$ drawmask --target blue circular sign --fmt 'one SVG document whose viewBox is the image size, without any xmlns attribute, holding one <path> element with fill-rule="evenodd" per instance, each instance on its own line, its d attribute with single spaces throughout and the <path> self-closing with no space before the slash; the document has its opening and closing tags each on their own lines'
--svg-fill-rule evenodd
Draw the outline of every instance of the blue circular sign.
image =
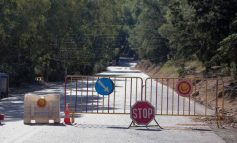
<svg viewBox="0 0 237 143">
<path fill-rule="evenodd" d="M 97 80 L 95 84 L 95 88 L 97 92 L 98 93 L 102 95 L 108 95 L 112 93 L 114 89 L 114 85 L 112 80 L 108 78 L 101 78 Z"/>
</svg>

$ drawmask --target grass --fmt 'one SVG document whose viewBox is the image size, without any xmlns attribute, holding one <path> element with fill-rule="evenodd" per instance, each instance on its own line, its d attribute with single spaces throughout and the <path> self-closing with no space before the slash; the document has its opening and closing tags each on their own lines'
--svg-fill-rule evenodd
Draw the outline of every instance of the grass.
<svg viewBox="0 0 237 143">
<path fill-rule="evenodd" d="M 191 61 L 187 61 L 185 64 L 186 68 L 187 67 L 195 68 L 196 72 L 199 72 L 204 70 L 205 69 L 201 61 L 195 60 L 189 60 Z"/>
<path fill-rule="evenodd" d="M 162 65 L 158 73 L 158 76 L 161 77 L 161 76 L 164 77 L 177 77 L 179 76 L 178 69 L 180 69 L 180 66 L 176 65 L 174 61 L 170 60 L 169 60 L 163 65 Z M 191 61 L 186 61 L 185 66 L 186 67 L 190 68 L 195 70 L 195 72 L 200 72 L 204 70 L 203 64 L 200 61 L 196 60 L 189 60 Z"/>
<path fill-rule="evenodd" d="M 178 77 L 178 75 L 177 68 L 171 60 L 167 61 L 164 65 L 162 65 L 158 73 L 160 77 L 163 76 L 161 77 L 169 76 L 170 78 L 170 76 L 174 77 Z"/>
</svg>

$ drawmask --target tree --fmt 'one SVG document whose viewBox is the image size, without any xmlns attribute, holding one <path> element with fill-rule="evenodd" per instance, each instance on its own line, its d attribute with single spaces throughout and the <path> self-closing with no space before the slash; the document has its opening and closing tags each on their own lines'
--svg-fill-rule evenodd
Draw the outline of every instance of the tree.
<svg viewBox="0 0 237 143">
<path fill-rule="evenodd" d="M 231 30 L 230 34 L 226 37 L 219 43 L 220 47 L 218 50 L 218 54 L 216 55 L 220 55 L 223 63 L 227 63 L 230 69 L 231 68 L 233 71 L 234 77 L 237 78 L 237 17 L 236 17 L 231 24 Z"/>
<path fill-rule="evenodd" d="M 136 24 L 130 33 L 129 40 L 133 49 L 137 52 L 140 58 L 143 58 L 151 60 L 152 62 L 159 63 L 165 62 L 167 60 L 167 56 L 169 52 L 169 48 L 167 45 L 167 40 L 161 36 L 158 30 L 163 23 L 164 21 L 159 2 L 155 0 L 149 0 L 151 1 L 144 0 L 143 2 L 139 3 L 138 4 L 136 9 L 138 9 L 135 11 L 141 11 L 136 13 L 137 20 Z"/>
<path fill-rule="evenodd" d="M 202 1 L 188 0 L 189 5 L 193 7 L 195 11 L 194 20 L 196 27 L 197 31 L 196 36 L 198 37 L 199 41 L 200 49 L 197 55 L 198 55 L 199 59 L 206 65 L 206 68 L 208 68 L 212 65 L 219 65 L 222 63 L 218 60 L 213 60 L 213 57 L 216 57 L 218 46 L 219 48 L 218 43 L 224 38 L 231 32 L 229 28 L 231 23 L 235 17 L 237 2 L 236 0 L 231 0 L 227 1 L 223 0 L 208 0 Z"/>
</svg>

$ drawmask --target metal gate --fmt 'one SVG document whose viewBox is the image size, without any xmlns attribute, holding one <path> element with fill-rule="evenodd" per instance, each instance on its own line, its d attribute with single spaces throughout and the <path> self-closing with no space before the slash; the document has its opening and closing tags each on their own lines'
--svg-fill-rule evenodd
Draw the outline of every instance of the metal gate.
<svg viewBox="0 0 237 143">
<path fill-rule="evenodd" d="M 78 114 L 83 114 L 87 113 L 92 114 L 130 114 L 130 107 L 138 101 L 148 101 L 154 106 L 156 111 L 156 115 L 179 116 L 211 116 L 216 118 L 219 124 L 220 119 L 223 119 L 224 103 L 224 83 L 222 79 L 189 78 L 184 80 L 188 80 L 192 85 L 193 91 L 191 95 L 186 97 L 179 95 L 176 91 L 176 85 L 179 81 L 185 79 L 179 78 L 149 78 L 143 79 L 139 77 L 103 76 L 81 76 L 69 75 L 65 80 L 65 85 L 64 108 L 68 103 L 71 115 Z M 107 96 L 99 95 L 94 89 L 96 80 L 103 77 L 111 78 L 114 84 L 114 90 L 111 94 Z M 216 107 L 213 110 L 212 107 Z"/>
<path fill-rule="evenodd" d="M 189 78 L 185 79 L 179 78 L 147 78 L 145 81 L 145 86 L 144 91 L 145 89 L 144 100 L 148 101 L 155 107 L 157 115 L 178 116 L 197 116 L 212 117 L 216 117 L 217 124 L 218 128 L 224 118 L 224 82 L 222 79 L 200 78 Z M 193 90 L 190 96 L 185 96 L 187 97 L 182 96 L 176 92 L 177 83 L 182 80 L 186 80 L 190 82 L 192 86 Z"/>
<path fill-rule="evenodd" d="M 130 114 L 130 108 L 135 102 L 139 100 L 143 100 L 143 82 L 142 78 L 138 77 L 107 77 L 113 81 L 114 85 L 114 91 L 110 94 L 106 96 L 100 95 L 94 90 L 96 80 L 105 76 L 68 76 L 65 80 L 65 85 L 64 108 L 68 103 L 72 114 L 84 113 L 109 114 Z"/>
</svg>

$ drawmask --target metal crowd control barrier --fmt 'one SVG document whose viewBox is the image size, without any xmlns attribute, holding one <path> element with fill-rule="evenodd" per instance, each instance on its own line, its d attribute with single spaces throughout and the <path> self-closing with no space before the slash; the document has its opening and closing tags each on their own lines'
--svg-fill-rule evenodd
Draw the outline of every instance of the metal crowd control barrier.
<svg viewBox="0 0 237 143">
<path fill-rule="evenodd" d="M 148 101 L 155 107 L 157 115 L 178 116 L 195 116 L 216 117 L 218 128 L 220 123 L 220 122 L 224 117 L 224 83 L 222 79 L 188 78 L 189 79 L 173 78 L 147 78 L 145 81 L 145 93 L 144 98 Z M 176 89 L 177 83 L 181 80 L 185 80 L 189 81 L 192 85 L 192 89 L 193 91 L 190 96 L 182 96 L 178 94 Z M 214 110 L 210 108 L 214 106 Z"/>
<path fill-rule="evenodd" d="M 113 81 L 114 85 L 114 90 L 111 94 L 103 96 L 98 94 L 95 90 L 95 83 L 98 79 L 107 76 L 68 76 L 65 80 L 65 88 L 64 107 L 66 107 L 66 104 L 69 104 L 69 109 L 71 114 L 91 113 L 102 114 L 130 114 L 130 109 L 133 104 L 137 101 L 142 99 L 142 91 L 143 82 L 142 78 L 138 77 L 107 77 Z"/>
<path fill-rule="evenodd" d="M 156 115 L 179 116 L 207 116 L 216 117 L 219 128 L 220 121 L 223 117 L 224 105 L 224 84 L 223 80 L 219 79 L 215 79 L 193 78 L 188 79 L 192 85 L 193 90 L 192 95 L 186 97 L 179 95 L 176 91 L 176 85 L 178 81 L 184 79 L 176 78 L 146 78 L 143 83 L 143 79 L 139 77 L 124 77 L 94 76 L 80 76 L 70 75 L 65 78 L 65 88 L 64 107 L 69 104 L 70 115 L 71 114 L 73 118 L 75 114 L 87 114 L 85 113 L 94 114 L 130 114 L 130 109 L 132 105 L 136 103 L 136 101 L 149 101 L 155 108 Z M 106 96 L 100 95 L 94 89 L 96 80 L 103 77 L 106 77 L 111 79 L 114 83 L 114 90 L 111 94 Z M 215 105 L 215 109 L 211 109 L 210 104 Z M 203 96 L 196 96 L 201 94 Z"/>
</svg>

